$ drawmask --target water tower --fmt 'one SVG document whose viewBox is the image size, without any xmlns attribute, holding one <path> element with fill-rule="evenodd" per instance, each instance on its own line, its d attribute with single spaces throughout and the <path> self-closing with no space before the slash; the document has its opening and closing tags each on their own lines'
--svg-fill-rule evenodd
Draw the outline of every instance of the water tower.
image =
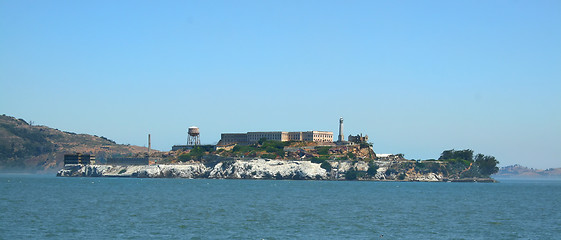
<svg viewBox="0 0 561 240">
<path fill-rule="evenodd" d="M 196 145 L 200 145 L 200 131 L 198 127 L 194 126 L 188 128 L 188 136 L 187 145 L 191 145 L 192 146 Z"/>
</svg>

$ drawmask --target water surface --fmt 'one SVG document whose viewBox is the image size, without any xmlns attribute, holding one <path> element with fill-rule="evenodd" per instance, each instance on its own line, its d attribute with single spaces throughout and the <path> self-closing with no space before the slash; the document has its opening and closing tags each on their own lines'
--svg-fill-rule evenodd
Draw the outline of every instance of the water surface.
<svg viewBox="0 0 561 240">
<path fill-rule="evenodd" d="M 561 181 L 504 180 L 500 183 L 445 183 L 389 182 L 310 181 L 179 179 L 93 178 L 58 178 L 53 176 L 1 174 L 0 182 L 0 239 L 109 239 L 169 238 L 194 239 L 351 239 L 395 239 L 561 239 Z"/>
</svg>

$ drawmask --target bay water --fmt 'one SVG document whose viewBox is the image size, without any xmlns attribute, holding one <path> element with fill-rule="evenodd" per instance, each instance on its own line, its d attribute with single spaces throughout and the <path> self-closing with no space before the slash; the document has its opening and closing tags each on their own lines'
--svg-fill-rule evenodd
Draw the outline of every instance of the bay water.
<svg viewBox="0 0 561 240">
<path fill-rule="evenodd" d="M 48 175 L 0 174 L 0 239 L 249 239 L 561 239 L 561 180 L 503 180 L 499 183 L 453 183 L 322 181 L 189 179 L 90 178 L 65 178 Z"/>
</svg>

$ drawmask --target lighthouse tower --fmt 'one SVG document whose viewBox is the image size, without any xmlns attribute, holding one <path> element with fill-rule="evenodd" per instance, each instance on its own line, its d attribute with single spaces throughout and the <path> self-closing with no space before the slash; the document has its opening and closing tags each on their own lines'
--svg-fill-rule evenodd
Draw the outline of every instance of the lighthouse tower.
<svg viewBox="0 0 561 240">
<path fill-rule="evenodd" d="M 344 141 L 343 126 L 343 117 L 341 117 L 340 120 L 339 129 L 338 142 L 342 142 Z"/>
</svg>

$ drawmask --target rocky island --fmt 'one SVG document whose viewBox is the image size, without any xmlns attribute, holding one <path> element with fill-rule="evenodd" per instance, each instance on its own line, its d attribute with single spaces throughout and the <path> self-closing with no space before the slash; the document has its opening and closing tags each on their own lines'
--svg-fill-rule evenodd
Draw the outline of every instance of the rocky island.
<svg viewBox="0 0 561 240">
<path fill-rule="evenodd" d="M 57 176 L 72 177 L 135 177 L 158 178 L 216 178 L 239 179 L 291 179 L 314 180 L 360 180 L 385 181 L 495 181 L 489 177 L 498 171 L 498 162 L 494 157 L 476 154 L 471 150 L 445 150 L 438 159 L 416 160 L 406 159 L 403 154 L 375 154 L 371 143 L 367 142 L 367 137 L 357 136 L 347 143 L 339 144 L 332 142 L 294 141 L 280 141 L 261 139 L 252 143 L 217 146 L 203 145 L 174 149 L 170 151 L 151 151 L 147 148 L 116 143 L 104 137 L 85 134 L 78 134 L 33 124 L 34 123 L 1 114 L 0 121 L 0 147 L 0 171 L 52 172 L 57 171 Z M 84 164 L 64 164 L 63 155 L 77 152 L 96 156 L 95 162 Z M 108 161 L 112 158 L 132 159 L 138 158 L 147 159 L 145 164 L 124 164 Z"/>
<path fill-rule="evenodd" d="M 285 179 L 298 180 L 358 180 L 381 181 L 412 181 L 435 182 L 445 181 L 462 182 L 495 182 L 488 174 L 495 170 L 495 166 L 490 170 L 485 168 L 485 162 L 496 159 L 479 154 L 473 160 L 457 159 L 461 155 L 470 156 L 474 155 L 471 150 L 446 150 L 440 160 L 428 160 L 422 161 L 408 160 L 399 155 L 393 155 L 378 157 L 374 159 L 363 159 L 357 160 L 338 158 L 331 155 L 321 155 L 307 159 L 269 159 L 257 157 L 247 159 L 234 157 L 227 157 L 216 154 L 211 155 L 207 152 L 200 157 L 193 157 L 192 149 L 189 153 L 182 153 L 176 158 L 186 160 L 172 161 L 160 164 L 144 165 L 69 164 L 58 172 L 56 176 L 69 177 L 125 177 L 148 178 L 200 178 L 223 179 L 274 179 L 281 180 Z M 446 155 L 454 156 L 456 158 L 446 159 Z"/>
</svg>

